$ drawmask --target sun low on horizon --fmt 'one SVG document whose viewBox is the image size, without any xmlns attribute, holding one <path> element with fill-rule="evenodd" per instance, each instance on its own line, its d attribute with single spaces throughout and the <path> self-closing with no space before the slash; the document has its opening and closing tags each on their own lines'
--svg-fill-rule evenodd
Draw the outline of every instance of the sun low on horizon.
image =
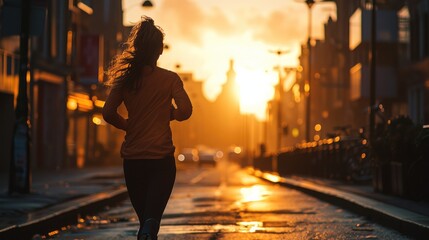
<svg viewBox="0 0 429 240">
<path fill-rule="evenodd" d="M 124 25 L 131 25 L 140 20 L 141 16 L 146 15 L 153 18 L 156 24 L 160 26 L 165 32 L 165 43 L 170 47 L 160 58 L 160 66 L 174 70 L 177 65 L 181 65 L 181 71 L 192 72 L 196 81 L 203 81 L 203 91 L 208 101 L 214 101 L 222 90 L 222 86 L 225 82 L 230 60 L 234 60 L 234 67 L 238 89 L 237 94 L 240 100 L 240 109 L 242 113 L 253 114 L 260 120 L 264 120 L 267 102 L 274 97 L 274 87 L 278 81 L 276 66 L 295 67 L 299 66 L 300 45 L 306 42 L 308 31 L 308 10 L 305 3 L 292 0 L 239 0 L 235 1 L 219 0 L 151 0 L 154 6 L 150 8 L 141 8 L 142 0 L 122 0 L 124 16 Z M 335 3 L 324 3 L 322 7 L 313 7 L 313 23 L 312 36 L 319 39 L 323 38 L 323 23 L 331 16 L 335 18 Z M 280 55 L 275 54 L 278 49 L 288 53 Z"/>
</svg>

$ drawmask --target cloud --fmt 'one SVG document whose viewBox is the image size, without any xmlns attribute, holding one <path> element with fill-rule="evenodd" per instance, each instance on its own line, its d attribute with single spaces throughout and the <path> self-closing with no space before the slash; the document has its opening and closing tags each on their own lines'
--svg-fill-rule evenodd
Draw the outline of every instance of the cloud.
<svg viewBox="0 0 429 240">
<path fill-rule="evenodd" d="M 232 24 L 230 20 L 221 9 L 217 8 L 213 8 L 211 13 L 210 11 L 207 21 L 207 26 L 211 29 L 218 33 L 226 35 L 230 35 L 236 32 L 237 28 L 237 26 Z"/>
<path fill-rule="evenodd" d="M 293 8 L 289 8 L 288 11 L 275 11 L 271 12 L 268 16 L 256 16 L 248 20 L 250 25 L 254 26 L 253 31 L 253 36 L 256 40 L 264 42 L 268 44 L 279 45 L 289 45 L 297 42 L 303 41 L 307 35 L 307 31 L 308 27 L 306 21 L 297 21 L 298 17 L 297 15 L 303 15 L 302 11 L 298 11 Z"/>
<path fill-rule="evenodd" d="M 199 7 L 193 2 L 189 0 L 183 0 L 179 1 L 175 0 L 165 0 L 161 6 L 160 5 L 162 15 L 160 16 L 165 25 L 168 27 L 170 34 L 185 40 L 201 44 L 201 33 L 199 32 L 201 20 L 204 19 L 204 15 Z"/>
<path fill-rule="evenodd" d="M 208 30 L 210 30 L 220 34 L 229 34 L 233 32 L 233 26 L 225 14 L 218 8 L 213 8 L 210 12 L 206 12 L 197 4 L 191 0 L 164 0 L 160 8 L 161 8 L 160 12 L 162 13 L 161 20 L 168 28 L 172 35 L 186 41 L 201 45 L 202 45 L 203 33 Z"/>
<path fill-rule="evenodd" d="M 159 12 L 162 13 L 159 17 L 164 27 L 168 30 L 167 34 L 173 36 L 178 40 L 183 40 L 201 47 L 204 43 L 203 39 L 205 33 L 211 32 L 217 35 L 225 37 L 241 35 L 246 33 L 250 33 L 256 41 L 260 41 L 269 45 L 289 45 L 293 43 L 305 41 L 308 27 L 306 21 L 297 21 L 297 19 L 302 19 L 302 15 L 307 16 L 307 12 L 303 12 L 304 6 L 299 6 L 290 5 L 282 10 L 274 10 L 268 13 L 264 14 L 255 9 L 248 8 L 245 12 L 235 11 L 230 11 L 219 7 L 203 8 L 194 0 L 164 0 L 160 6 Z"/>
</svg>

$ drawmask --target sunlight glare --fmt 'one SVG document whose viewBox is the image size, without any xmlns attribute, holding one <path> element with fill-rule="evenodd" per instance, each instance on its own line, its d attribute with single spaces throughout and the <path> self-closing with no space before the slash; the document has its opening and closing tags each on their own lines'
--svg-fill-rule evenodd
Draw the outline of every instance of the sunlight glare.
<svg viewBox="0 0 429 240">
<path fill-rule="evenodd" d="M 272 71 L 251 70 L 237 67 L 236 73 L 236 79 L 239 89 L 240 113 L 254 114 L 259 120 L 265 120 L 267 102 L 273 98 L 274 94 L 274 87 L 278 80 L 277 74 Z"/>
<path fill-rule="evenodd" d="M 257 221 L 250 221 L 246 222 L 237 222 L 238 225 L 241 226 L 240 232 L 245 232 L 254 233 L 258 231 L 259 230 L 263 229 L 263 222 Z"/>
<path fill-rule="evenodd" d="M 263 176 L 263 178 L 275 183 L 277 183 L 281 181 L 281 178 L 277 175 L 272 174 L 268 173 L 264 173 Z"/>
<path fill-rule="evenodd" d="M 242 202 L 251 202 L 260 201 L 264 199 L 264 195 L 265 197 L 267 194 L 267 189 L 263 186 L 259 185 L 255 185 L 251 187 L 242 188 L 241 187 L 240 192 L 242 195 Z"/>
</svg>

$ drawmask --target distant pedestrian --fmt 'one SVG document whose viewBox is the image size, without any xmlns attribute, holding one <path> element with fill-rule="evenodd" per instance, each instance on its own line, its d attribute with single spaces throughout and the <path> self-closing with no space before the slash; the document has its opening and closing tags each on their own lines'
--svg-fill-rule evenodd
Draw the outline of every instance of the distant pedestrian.
<svg viewBox="0 0 429 240">
<path fill-rule="evenodd" d="M 156 240 L 160 225 L 161 218 L 172 191 L 176 175 L 176 169 L 174 155 L 175 148 L 172 141 L 172 134 L 169 121 L 175 120 L 182 121 L 188 119 L 192 113 L 192 105 L 188 96 L 183 87 L 183 83 L 178 74 L 157 66 L 157 61 L 163 50 L 164 33 L 162 29 L 154 24 L 153 19 L 144 16 L 141 21 L 133 27 L 126 43 L 124 51 L 113 59 L 107 73 L 109 78 L 107 84 L 112 88 L 103 109 L 103 116 L 105 121 L 126 132 L 125 139 L 121 148 L 121 155 L 124 160 L 123 164 L 125 179 L 130 199 L 140 221 L 140 228 L 137 236 L 138 240 L 148 239 Z M 123 102 L 129 114 L 127 119 L 118 113 L 118 108 Z M 174 98 L 175 106 L 171 103 Z"/>
</svg>

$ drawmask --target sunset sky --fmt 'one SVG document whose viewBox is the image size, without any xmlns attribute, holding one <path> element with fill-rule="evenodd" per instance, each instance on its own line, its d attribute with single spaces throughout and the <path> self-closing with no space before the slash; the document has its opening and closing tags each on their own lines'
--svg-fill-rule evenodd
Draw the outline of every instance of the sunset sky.
<svg viewBox="0 0 429 240">
<path fill-rule="evenodd" d="M 221 86 L 225 81 L 230 59 L 234 59 L 237 76 L 237 80 L 242 87 L 240 91 L 243 111 L 251 111 L 261 117 L 265 111 L 263 107 L 266 101 L 272 97 L 274 91 L 271 87 L 277 83 L 273 68 L 280 63 L 283 66 L 295 67 L 299 64 L 298 59 L 301 44 L 306 42 L 308 31 L 308 9 L 305 3 L 293 0 L 152 0 L 154 7 L 150 9 L 144 9 L 140 7 L 142 0 L 123 0 L 124 18 L 124 24 L 129 25 L 140 20 L 141 15 L 147 15 L 153 18 L 156 24 L 162 27 L 167 35 L 165 41 L 171 48 L 160 57 L 160 66 L 174 70 L 176 65 L 180 63 L 182 71 L 193 72 L 196 79 L 204 82 L 204 93 L 209 100 L 214 100 L 221 90 Z M 335 3 L 320 3 L 313 6 L 313 37 L 323 38 L 323 25 L 327 20 L 329 14 L 335 18 Z M 291 51 L 280 57 L 271 52 L 279 49 Z M 246 81 L 246 88 L 242 83 Z M 251 104 L 249 99 L 253 99 Z"/>
</svg>

